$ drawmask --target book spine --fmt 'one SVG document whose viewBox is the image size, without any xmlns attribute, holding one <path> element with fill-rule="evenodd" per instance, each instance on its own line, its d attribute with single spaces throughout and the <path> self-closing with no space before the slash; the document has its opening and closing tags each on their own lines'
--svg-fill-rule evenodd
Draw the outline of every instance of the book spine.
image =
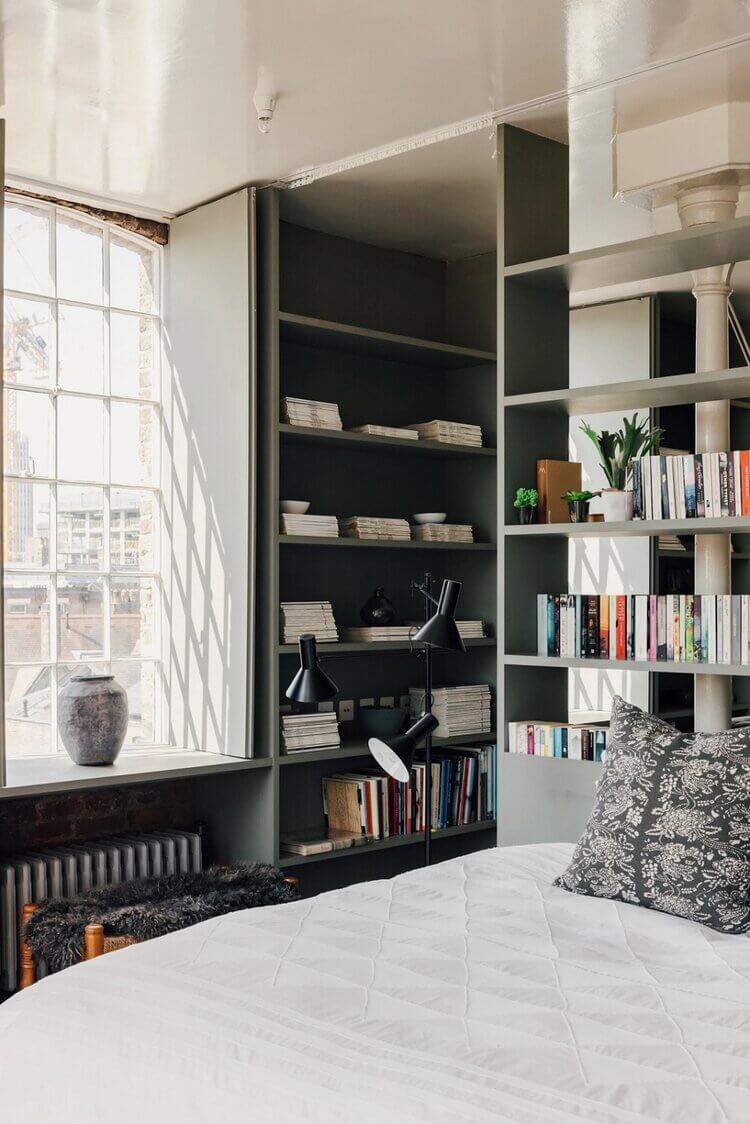
<svg viewBox="0 0 750 1124">
<path fill-rule="evenodd" d="M 703 458 L 702 454 L 697 454 L 694 458 L 695 481 L 696 497 L 696 517 L 701 518 L 705 517 L 706 513 L 705 500 L 704 479 Z"/>
<path fill-rule="evenodd" d="M 598 596 L 590 594 L 587 598 L 587 646 L 586 657 L 595 659 L 598 657 L 599 645 Z"/>
<path fill-rule="evenodd" d="M 568 617 L 567 608 L 568 594 L 561 594 L 559 597 L 559 615 L 560 623 L 559 656 L 568 657 Z"/>
<path fill-rule="evenodd" d="M 638 661 L 646 661 L 648 657 L 647 641 L 648 600 L 647 595 L 636 595 L 634 598 L 635 602 L 636 620 L 635 659 Z"/>
<path fill-rule="evenodd" d="M 749 602 L 748 595 L 744 594 L 741 597 L 741 660 L 742 664 L 748 664 L 748 647 L 750 618 L 748 614 L 748 610 Z"/>
<path fill-rule="evenodd" d="M 677 517 L 680 519 L 686 519 L 686 484 L 684 466 L 684 456 L 679 456 L 674 458 L 675 462 L 675 481 L 676 503 Z"/>
<path fill-rule="evenodd" d="M 729 480 L 728 457 L 726 452 L 718 453 L 720 510 L 718 514 L 726 518 L 729 514 Z"/>
<path fill-rule="evenodd" d="M 742 661 L 741 630 L 741 599 L 736 595 L 730 597 L 731 605 L 731 662 L 739 665 Z"/>
<path fill-rule="evenodd" d="M 742 513 L 741 488 L 741 467 L 740 450 L 735 450 L 731 455 L 733 461 L 735 493 L 735 507 L 734 514 L 739 517 Z"/>
<path fill-rule="evenodd" d="M 555 615 L 554 594 L 547 594 L 547 656 L 554 656 L 555 652 Z"/>
<path fill-rule="evenodd" d="M 700 662 L 702 658 L 702 627 L 703 629 L 701 599 L 700 595 L 693 596 L 693 662 Z"/>
<path fill-rule="evenodd" d="M 655 662 L 657 658 L 657 596 L 651 593 L 648 597 L 649 620 L 648 635 L 648 661 Z"/>
<path fill-rule="evenodd" d="M 703 607 L 706 612 L 707 623 L 706 642 L 707 655 L 706 662 L 713 665 L 717 663 L 717 642 L 718 638 L 717 629 L 717 600 L 716 595 L 703 595 Z"/>
<path fill-rule="evenodd" d="M 744 517 L 750 515 L 750 450 L 741 450 L 740 455 L 741 509 L 741 513 Z"/>
<path fill-rule="evenodd" d="M 626 612 L 627 608 L 625 595 L 617 595 L 616 636 L 616 659 L 623 662 L 626 658 L 626 635 L 627 631 L 626 618 Z"/>
<path fill-rule="evenodd" d="M 548 628 L 547 621 L 547 609 L 548 595 L 544 594 L 537 594 L 537 654 L 541 656 L 549 656 L 548 647 L 547 632 Z"/>
<path fill-rule="evenodd" d="M 648 456 L 641 458 L 642 472 L 644 509 L 643 518 L 649 520 L 653 519 L 652 487 L 651 474 L 652 458 Z"/>
<path fill-rule="evenodd" d="M 694 658 L 694 618 L 693 595 L 685 595 L 685 653 L 684 657 L 686 662 L 693 662 Z"/>
<path fill-rule="evenodd" d="M 638 519 L 642 517 L 641 512 L 641 472 L 640 463 L 637 459 L 632 462 L 631 477 L 631 485 L 633 496 L 633 518 Z"/>
<path fill-rule="evenodd" d="M 582 598 L 580 594 L 576 594 L 574 607 L 575 619 L 575 657 L 580 659 L 585 652 L 585 649 L 582 642 L 583 631 L 582 614 Z"/>
<path fill-rule="evenodd" d="M 722 595 L 722 619 L 723 641 L 723 662 L 729 665 L 732 661 L 732 626 L 731 599 L 730 595 Z"/>
<path fill-rule="evenodd" d="M 609 631 L 610 627 L 609 616 L 609 597 L 602 594 L 599 598 L 599 658 L 604 659 L 609 659 Z"/>
<path fill-rule="evenodd" d="M 688 455 L 683 458 L 683 468 L 685 479 L 684 489 L 686 518 L 696 518 L 696 493 L 695 470 L 695 457 Z"/>
<path fill-rule="evenodd" d="M 736 515 L 735 476 L 735 467 L 734 456 L 731 452 L 726 455 L 727 489 L 727 509 L 726 514 L 731 517 Z"/>
<path fill-rule="evenodd" d="M 672 456 L 666 457 L 667 463 L 667 486 L 668 508 L 668 518 L 673 519 L 677 518 L 676 485 L 675 474 L 676 476 L 677 459 Z"/>
<path fill-rule="evenodd" d="M 667 658 L 667 633 L 666 624 L 667 616 L 666 595 L 659 595 L 657 598 L 657 652 L 656 657 L 657 661 L 665 661 Z"/>
<path fill-rule="evenodd" d="M 670 516 L 669 499 L 667 456 L 662 454 L 659 458 L 660 470 L 661 492 L 661 517 L 668 520 Z"/>
</svg>

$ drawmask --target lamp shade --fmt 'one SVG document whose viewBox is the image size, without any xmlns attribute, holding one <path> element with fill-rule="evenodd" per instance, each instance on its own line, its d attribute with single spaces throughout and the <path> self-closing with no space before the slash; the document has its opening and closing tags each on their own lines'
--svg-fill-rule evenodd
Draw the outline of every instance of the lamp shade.
<svg viewBox="0 0 750 1124">
<path fill-rule="evenodd" d="M 439 725 L 438 719 L 432 714 L 423 714 L 409 729 L 402 734 L 386 739 L 372 738 L 367 742 L 370 752 L 382 769 L 389 775 L 401 783 L 408 783 L 410 776 L 411 766 L 418 744 Z"/>
<path fill-rule="evenodd" d="M 293 702 L 304 704 L 314 704 L 334 699 L 338 692 L 338 687 L 321 668 L 318 663 L 316 639 L 313 634 L 302 634 L 299 638 L 300 667 L 284 694 Z"/>
<path fill-rule="evenodd" d="M 462 586 L 460 582 L 446 579 L 443 583 L 436 611 L 433 615 L 412 637 L 413 642 L 427 644 L 438 649 L 465 652 L 465 647 L 455 621 L 455 613 Z"/>
</svg>

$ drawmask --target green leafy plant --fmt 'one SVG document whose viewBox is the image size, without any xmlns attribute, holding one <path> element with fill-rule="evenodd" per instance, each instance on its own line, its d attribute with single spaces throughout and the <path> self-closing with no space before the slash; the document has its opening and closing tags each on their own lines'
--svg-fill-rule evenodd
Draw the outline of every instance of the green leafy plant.
<svg viewBox="0 0 750 1124">
<path fill-rule="evenodd" d="M 581 491 L 574 490 L 570 491 L 567 491 L 561 498 L 569 502 L 582 502 L 589 501 L 601 494 L 598 492 L 593 492 L 586 490 Z"/>
<path fill-rule="evenodd" d="M 630 474 L 633 461 L 645 455 L 659 445 L 664 432 L 660 427 L 649 428 L 648 420 L 644 418 L 636 423 L 637 413 L 631 419 L 623 418 L 623 428 L 612 434 L 605 430 L 598 434 L 585 420 L 581 425 L 581 430 L 587 435 L 594 445 L 610 488 L 624 491 Z"/>
<path fill-rule="evenodd" d="M 519 508 L 527 506 L 536 507 L 538 503 L 538 493 L 537 489 L 531 488 L 518 488 L 514 502 L 514 507 Z"/>
</svg>

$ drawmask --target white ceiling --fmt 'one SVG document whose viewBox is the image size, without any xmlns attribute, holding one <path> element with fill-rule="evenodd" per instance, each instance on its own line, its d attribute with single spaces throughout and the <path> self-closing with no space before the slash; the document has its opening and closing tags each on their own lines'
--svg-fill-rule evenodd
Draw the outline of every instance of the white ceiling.
<svg viewBox="0 0 750 1124">
<path fill-rule="evenodd" d="M 263 183 L 486 113 L 515 114 L 525 105 L 610 82 L 750 35 L 750 0 L 337 0 L 57 0 L 4 0 L 2 11 L 2 66 L 7 122 L 7 169 L 14 177 L 170 214 L 248 182 Z M 252 97 L 260 64 L 271 68 L 280 99 L 271 134 L 257 133 Z"/>
</svg>

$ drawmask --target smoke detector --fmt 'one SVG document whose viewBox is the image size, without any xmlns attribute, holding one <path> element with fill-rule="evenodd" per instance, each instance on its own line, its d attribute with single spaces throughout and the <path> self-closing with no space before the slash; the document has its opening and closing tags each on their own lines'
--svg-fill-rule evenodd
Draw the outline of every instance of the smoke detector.
<svg viewBox="0 0 750 1124">
<path fill-rule="evenodd" d="M 259 132 L 264 135 L 269 133 L 278 96 L 274 92 L 271 74 L 268 68 L 261 66 L 258 70 L 258 80 L 253 100 L 257 115 Z"/>
</svg>

